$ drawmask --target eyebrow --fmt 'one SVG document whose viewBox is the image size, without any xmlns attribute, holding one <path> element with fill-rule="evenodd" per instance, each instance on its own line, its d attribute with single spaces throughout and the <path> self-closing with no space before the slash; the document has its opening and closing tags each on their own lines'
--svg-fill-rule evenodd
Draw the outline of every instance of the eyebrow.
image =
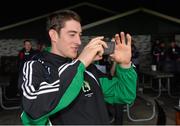
<svg viewBox="0 0 180 126">
<path fill-rule="evenodd" d="M 77 31 L 71 30 L 72 31 L 68 31 L 68 33 L 78 33 Z M 81 34 L 83 33 L 81 32 L 79 33 Z"/>
<path fill-rule="evenodd" d="M 68 31 L 68 33 L 77 33 L 77 31 L 76 31 L 70 30 L 72 31 Z"/>
</svg>

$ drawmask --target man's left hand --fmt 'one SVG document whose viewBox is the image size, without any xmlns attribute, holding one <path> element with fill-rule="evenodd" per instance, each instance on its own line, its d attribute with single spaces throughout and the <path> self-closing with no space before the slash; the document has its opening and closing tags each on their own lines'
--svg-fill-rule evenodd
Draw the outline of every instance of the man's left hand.
<svg viewBox="0 0 180 126">
<path fill-rule="evenodd" d="M 121 34 L 116 34 L 115 37 L 115 41 L 116 43 L 114 53 L 110 55 L 112 59 L 113 60 L 119 64 L 123 67 L 123 66 L 125 67 L 129 67 L 131 63 L 131 55 L 132 57 L 131 50 L 131 36 L 130 34 L 126 34 L 126 36 L 124 32 L 119 33 Z"/>
</svg>

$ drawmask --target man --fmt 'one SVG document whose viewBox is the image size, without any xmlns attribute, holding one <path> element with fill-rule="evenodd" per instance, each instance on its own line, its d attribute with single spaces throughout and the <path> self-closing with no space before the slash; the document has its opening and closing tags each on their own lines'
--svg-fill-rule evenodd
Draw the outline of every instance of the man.
<svg viewBox="0 0 180 126">
<path fill-rule="evenodd" d="M 31 60 L 31 59 L 35 54 L 35 52 L 33 48 L 32 49 L 32 44 L 30 40 L 26 39 L 25 41 L 24 39 L 23 45 L 24 43 L 24 47 L 19 51 L 18 56 L 18 66 L 19 72 L 21 70 L 25 62 Z"/>
<path fill-rule="evenodd" d="M 51 42 L 51 52 L 44 52 L 39 60 L 30 61 L 25 63 L 22 73 L 19 79 L 19 82 L 23 96 L 22 99 L 22 109 L 24 110 L 21 117 L 23 124 L 41 125 L 50 124 L 58 125 L 62 124 L 109 124 L 109 120 L 106 108 L 105 101 L 109 103 L 127 103 L 129 104 L 133 102 L 136 96 L 136 81 L 137 77 L 136 73 L 131 65 L 131 36 L 127 33 L 127 44 L 125 44 L 125 36 L 123 32 L 116 34 L 116 46 L 113 54 L 111 54 L 111 58 L 118 63 L 116 69 L 117 75 L 110 80 L 92 64 L 93 62 L 101 59 L 105 48 L 107 48 L 107 44 L 103 41 L 103 37 L 97 37 L 91 40 L 78 56 L 78 49 L 81 44 L 81 40 L 80 39 L 82 31 L 80 22 L 80 18 L 74 11 L 66 10 L 59 13 L 51 15 L 47 23 L 47 28 Z"/>
<path fill-rule="evenodd" d="M 169 59 L 175 61 L 179 60 L 180 56 L 180 48 L 175 41 L 171 41 L 170 46 L 167 50 L 166 54 L 168 58 L 171 58 Z"/>
</svg>

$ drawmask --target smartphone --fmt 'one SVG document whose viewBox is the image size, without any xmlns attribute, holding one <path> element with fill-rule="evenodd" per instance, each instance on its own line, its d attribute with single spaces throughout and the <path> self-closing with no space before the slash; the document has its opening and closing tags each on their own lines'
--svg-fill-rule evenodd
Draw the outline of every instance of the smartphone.
<svg viewBox="0 0 180 126">
<path fill-rule="evenodd" d="M 109 48 L 104 48 L 104 52 L 103 55 L 109 55 L 113 53 L 115 48 L 115 42 L 113 42 L 109 41 L 111 42 L 106 42 L 108 47 Z M 81 45 L 78 50 L 78 54 L 80 54 L 83 49 L 88 43 L 84 43 L 86 42 L 82 43 L 81 44 Z"/>
<path fill-rule="evenodd" d="M 115 48 L 115 42 L 106 42 L 108 47 L 109 48 L 105 48 L 104 51 L 103 55 L 109 55 L 113 53 Z"/>
</svg>

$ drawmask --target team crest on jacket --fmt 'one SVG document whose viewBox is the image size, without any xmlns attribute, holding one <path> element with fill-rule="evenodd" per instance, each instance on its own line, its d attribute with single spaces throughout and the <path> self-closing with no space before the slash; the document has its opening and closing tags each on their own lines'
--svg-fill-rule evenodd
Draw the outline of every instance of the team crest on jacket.
<svg viewBox="0 0 180 126">
<path fill-rule="evenodd" d="M 90 97 L 93 95 L 93 91 L 92 93 L 91 88 L 88 82 L 86 81 L 84 81 L 84 83 L 82 87 L 82 91 L 84 92 L 85 96 Z"/>
</svg>

